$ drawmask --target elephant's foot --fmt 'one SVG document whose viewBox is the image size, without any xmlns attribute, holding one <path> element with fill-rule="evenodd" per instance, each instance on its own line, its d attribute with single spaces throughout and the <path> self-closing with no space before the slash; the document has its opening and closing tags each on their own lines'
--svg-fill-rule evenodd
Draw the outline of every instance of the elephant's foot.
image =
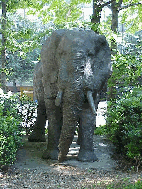
<svg viewBox="0 0 142 189">
<path fill-rule="evenodd" d="M 94 151 L 81 150 L 78 155 L 78 160 L 84 162 L 93 162 L 98 160 L 98 159 L 94 153 Z"/>
<path fill-rule="evenodd" d="M 43 159 L 47 159 L 58 160 L 58 152 L 60 152 L 56 149 L 57 150 L 50 150 L 46 149 L 43 154 L 42 157 Z"/>
<path fill-rule="evenodd" d="M 33 131 L 28 138 L 28 141 L 31 142 L 46 142 L 45 135 L 44 134 L 40 134 L 34 131 Z"/>
</svg>

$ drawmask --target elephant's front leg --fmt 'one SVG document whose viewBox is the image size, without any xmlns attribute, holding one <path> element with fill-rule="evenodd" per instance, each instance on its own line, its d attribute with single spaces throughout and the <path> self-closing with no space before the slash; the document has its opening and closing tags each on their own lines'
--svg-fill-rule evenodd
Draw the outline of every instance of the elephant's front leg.
<svg viewBox="0 0 142 189">
<path fill-rule="evenodd" d="M 95 115 L 93 114 L 91 109 L 89 108 L 84 108 L 82 111 L 80 118 L 80 128 L 81 128 L 80 130 L 81 134 L 80 132 L 81 137 L 80 150 L 78 156 L 78 160 L 83 161 L 96 161 L 97 159 L 96 155 L 94 154 L 93 141 L 93 137 L 95 126 L 95 117 L 94 117 Z"/>
<path fill-rule="evenodd" d="M 48 141 L 47 148 L 44 153 L 42 157 L 45 159 L 50 159 L 57 160 L 58 158 L 58 152 L 59 152 L 58 148 L 59 140 L 62 124 L 62 112 L 60 107 L 56 107 L 55 104 L 55 99 L 46 99 L 45 102 L 46 106 L 46 110 L 48 119 Z"/>
</svg>

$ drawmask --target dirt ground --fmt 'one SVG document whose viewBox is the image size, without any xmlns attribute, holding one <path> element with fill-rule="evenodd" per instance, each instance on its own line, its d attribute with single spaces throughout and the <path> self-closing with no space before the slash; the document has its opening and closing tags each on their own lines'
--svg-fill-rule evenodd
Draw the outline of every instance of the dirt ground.
<svg viewBox="0 0 142 189">
<path fill-rule="evenodd" d="M 112 158 L 114 151 L 114 147 L 111 142 L 107 140 L 105 136 L 94 136 L 94 150 L 97 157 L 99 161 L 93 162 L 81 162 L 77 160 L 77 155 L 79 151 L 79 145 L 76 144 L 77 136 L 74 137 L 74 140 L 70 148 L 69 152 L 67 156 L 67 161 L 59 164 L 58 161 L 48 160 L 44 160 L 41 158 L 43 152 L 46 148 L 46 142 L 38 143 L 28 142 L 27 136 L 23 137 L 24 146 L 18 151 L 17 155 L 17 159 L 14 165 L 10 167 L 6 174 L 0 172 L 0 189 L 5 189 L 9 188 L 14 189 L 20 189 L 27 188 L 32 189 L 41 188 L 39 189 L 54 188 L 52 189 L 60 188 L 64 189 L 65 188 L 73 189 L 78 188 L 100 188 L 104 189 L 107 188 L 107 184 L 115 181 L 116 185 L 125 178 L 129 179 L 129 182 L 134 182 L 138 180 L 142 180 L 142 171 L 137 172 L 130 170 L 124 171 L 120 170 L 119 165 L 117 160 Z"/>
</svg>

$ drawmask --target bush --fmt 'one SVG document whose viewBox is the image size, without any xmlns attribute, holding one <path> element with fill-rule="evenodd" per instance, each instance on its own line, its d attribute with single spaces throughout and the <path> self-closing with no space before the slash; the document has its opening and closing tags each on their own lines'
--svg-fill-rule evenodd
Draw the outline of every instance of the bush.
<svg viewBox="0 0 142 189">
<path fill-rule="evenodd" d="M 0 124 L 0 167 L 11 164 L 15 161 L 16 153 L 19 148 L 22 144 L 22 134 L 26 129 L 26 134 L 28 134 L 32 131 L 36 118 L 35 120 L 36 114 L 36 109 L 37 105 L 36 103 L 32 101 L 25 95 L 23 95 L 20 99 L 18 95 L 13 95 L 9 92 L 8 94 L 4 94 L 0 89 Z"/>
<path fill-rule="evenodd" d="M 105 135 L 106 133 L 106 125 L 104 125 L 102 126 L 96 127 L 95 131 L 94 129 L 94 134 L 97 135 Z"/>
<path fill-rule="evenodd" d="M 116 91 L 116 97 L 110 100 L 108 104 L 107 115 L 107 124 L 106 131 L 110 140 L 116 145 L 118 152 L 123 154 L 132 159 L 136 159 L 137 166 L 139 166 L 142 161 L 142 93 L 141 80 L 142 68 L 139 60 L 134 57 L 126 56 L 119 56 L 114 63 L 113 68 L 114 71 L 113 76 L 113 80 L 115 80 L 115 89 L 120 89 Z"/>
<path fill-rule="evenodd" d="M 14 162 L 16 155 L 16 153 L 18 149 L 21 145 L 22 144 L 21 139 L 22 139 L 21 134 L 21 130 L 22 130 L 21 126 L 21 122 L 22 120 L 20 115 L 18 112 L 18 100 L 17 96 L 10 96 L 2 94 L 0 98 L 0 140 L 0 167 L 11 164 Z"/>
<path fill-rule="evenodd" d="M 27 95 L 23 95 L 20 99 L 19 113 L 21 114 L 22 122 L 22 126 L 26 132 L 27 135 L 33 130 L 36 119 L 36 115 L 37 103 L 31 100 Z"/>
<path fill-rule="evenodd" d="M 108 123 L 107 132 L 108 134 L 110 139 L 115 143 L 117 147 L 120 152 L 125 152 L 129 157 L 133 158 L 136 156 L 142 155 L 142 113 L 142 94 L 138 96 L 133 95 L 134 91 L 132 94 L 125 95 L 120 99 L 116 100 L 116 102 L 109 102 L 108 106 L 107 119 L 107 125 Z"/>
</svg>

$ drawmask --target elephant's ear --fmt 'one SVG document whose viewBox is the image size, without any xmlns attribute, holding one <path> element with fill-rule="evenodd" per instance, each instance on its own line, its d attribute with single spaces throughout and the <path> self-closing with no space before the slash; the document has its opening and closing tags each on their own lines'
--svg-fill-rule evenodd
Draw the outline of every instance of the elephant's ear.
<svg viewBox="0 0 142 189">
<path fill-rule="evenodd" d="M 101 52 L 106 51 L 107 48 L 107 52 L 109 50 L 109 46 L 107 41 L 104 35 L 98 35 L 95 40 L 94 43 L 94 49 L 97 54 L 101 51 Z"/>
<path fill-rule="evenodd" d="M 107 43 L 106 39 L 104 35 L 99 35 L 98 40 L 97 41 L 100 46 L 106 45 Z"/>
<path fill-rule="evenodd" d="M 68 44 L 66 44 L 66 41 L 65 36 L 62 36 L 62 37 L 58 46 L 57 51 L 58 56 L 60 57 L 64 54 L 66 54 L 66 48 Z"/>
</svg>

